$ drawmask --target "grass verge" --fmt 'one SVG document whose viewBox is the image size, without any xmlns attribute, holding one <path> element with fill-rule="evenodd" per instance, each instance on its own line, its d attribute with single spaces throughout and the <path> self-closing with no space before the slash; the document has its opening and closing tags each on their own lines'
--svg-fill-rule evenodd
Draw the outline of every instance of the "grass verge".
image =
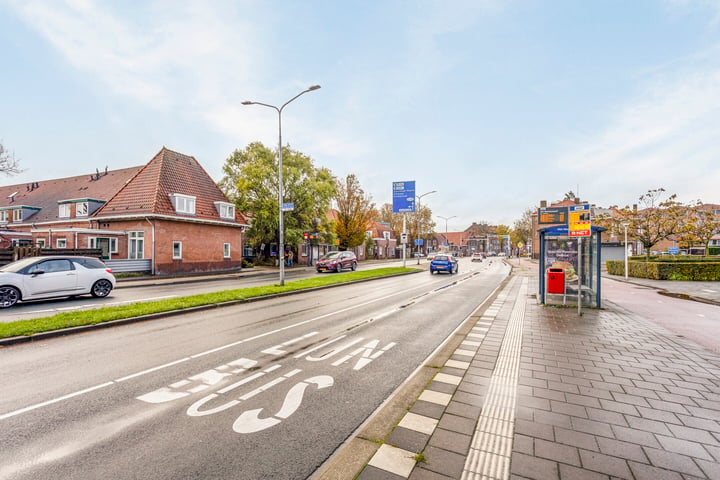
<svg viewBox="0 0 720 480">
<path fill-rule="evenodd" d="M 95 324 L 173 311 L 183 310 L 195 307 L 240 301 L 260 297 L 365 280 L 413 272 L 418 269 L 399 267 L 384 268 L 338 274 L 317 276 L 292 282 L 286 282 L 284 286 L 272 285 L 229 290 L 195 295 L 179 298 L 137 303 L 122 306 L 104 307 L 88 310 L 59 313 L 48 317 L 4 323 L 0 323 L 0 338 L 7 338 L 19 336 L 30 336 L 37 333 Z"/>
</svg>

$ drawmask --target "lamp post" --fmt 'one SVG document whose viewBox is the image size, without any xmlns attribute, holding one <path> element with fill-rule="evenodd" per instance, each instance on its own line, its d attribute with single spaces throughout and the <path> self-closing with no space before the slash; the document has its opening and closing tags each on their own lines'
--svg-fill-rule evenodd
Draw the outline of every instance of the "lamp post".
<svg viewBox="0 0 720 480">
<path fill-rule="evenodd" d="M 622 224 L 624 228 L 624 269 L 625 279 L 627 282 L 628 278 L 628 253 L 627 236 L 627 232 L 628 226 L 631 224 L 628 222 L 623 222 Z"/>
<path fill-rule="evenodd" d="M 279 225 L 278 230 L 279 248 L 278 253 L 280 272 L 280 286 L 284 286 L 285 273 L 284 268 L 284 262 L 285 258 L 284 251 L 284 235 L 283 202 L 283 195 L 282 154 L 282 112 L 285 107 L 299 97 L 304 94 L 321 88 L 320 85 L 313 85 L 293 97 L 278 108 L 277 106 L 255 101 L 243 101 L 242 105 L 259 105 L 274 109 L 278 114 L 278 195 Z"/>
<path fill-rule="evenodd" d="M 417 206 L 416 210 L 417 220 L 417 239 L 421 238 L 420 237 L 420 204 L 421 198 L 425 196 L 436 192 L 434 189 L 433 191 L 427 192 L 421 195 L 417 196 L 416 195 L 417 201 Z M 420 264 L 420 260 L 419 256 L 415 255 L 417 256 L 417 264 L 419 265 Z M 417 252 L 419 252 L 419 242 L 417 246 L 418 248 Z"/>
<path fill-rule="evenodd" d="M 449 249 L 448 230 L 448 220 L 453 218 L 457 218 L 457 216 L 452 216 L 448 217 L 440 216 L 436 216 L 441 219 L 445 220 L 445 233 L 446 245 Z"/>
</svg>

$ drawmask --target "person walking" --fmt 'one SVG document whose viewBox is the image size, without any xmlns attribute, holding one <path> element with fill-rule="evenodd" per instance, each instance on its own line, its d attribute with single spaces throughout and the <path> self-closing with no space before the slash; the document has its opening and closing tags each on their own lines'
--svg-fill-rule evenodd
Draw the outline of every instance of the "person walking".
<svg viewBox="0 0 720 480">
<path fill-rule="evenodd" d="M 294 255 L 292 250 L 291 249 L 288 253 L 287 258 L 287 265 L 288 267 L 292 267 L 293 265 L 293 257 Z"/>
</svg>

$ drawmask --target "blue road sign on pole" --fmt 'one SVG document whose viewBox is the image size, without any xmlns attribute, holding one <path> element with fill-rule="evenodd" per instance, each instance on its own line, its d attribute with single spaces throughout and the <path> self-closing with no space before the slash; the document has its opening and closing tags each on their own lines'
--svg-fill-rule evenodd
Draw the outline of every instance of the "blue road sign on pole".
<svg viewBox="0 0 720 480">
<path fill-rule="evenodd" d="M 402 182 L 393 182 L 393 213 L 411 213 L 415 212 L 415 181 L 408 181 Z"/>
</svg>

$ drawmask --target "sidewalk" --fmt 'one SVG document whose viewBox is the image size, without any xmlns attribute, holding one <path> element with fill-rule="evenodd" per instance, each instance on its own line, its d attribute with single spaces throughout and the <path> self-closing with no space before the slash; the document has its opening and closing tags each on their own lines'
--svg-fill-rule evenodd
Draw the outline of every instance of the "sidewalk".
<svg viewBox="0 0 720 480">
<path fill-rule="evenodd" d="M 537 270 L 529 266 L 521 267 L 488 309 L 474 317 L 474 327 L 357 478 L 361 480 L 491 479 L 526 478 L 551 479 L 647 479 L 720 478 L 720 357 L 637 317 L 607 307 L 601 310 L 587 309 L 581 317 L 574 309 L 545 307 L 536 304 Z"/>
</svg>

